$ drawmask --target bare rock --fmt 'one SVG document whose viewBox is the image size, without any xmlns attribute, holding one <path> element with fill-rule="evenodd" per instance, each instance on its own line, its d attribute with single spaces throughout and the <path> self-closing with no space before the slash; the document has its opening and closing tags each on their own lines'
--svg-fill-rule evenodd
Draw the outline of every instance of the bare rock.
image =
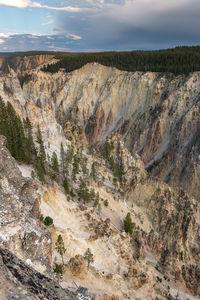
<svg viewBox="0 0 200 300">
<path fill-rule="evenodd" d="M 71 272 L 73 276 L 81 276 L 85 274 L 86 272 L 86 263 L 83 257 L 84 256 L 79 255 L 75 255 L 77 256 L 71 258 L 68 263 L 67 265 L 67 269 Z"/>
</svg>

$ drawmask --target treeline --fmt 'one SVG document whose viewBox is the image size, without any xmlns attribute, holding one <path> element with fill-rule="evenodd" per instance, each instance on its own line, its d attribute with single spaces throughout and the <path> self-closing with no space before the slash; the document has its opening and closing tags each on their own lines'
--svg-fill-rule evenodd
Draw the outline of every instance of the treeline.
<svg viewBox="0 0 200 300">
<path fill-rule="evenodd" d="M 35 149 L 32 136 L 32 129 L 31 124 L 28 118 L 22 122 L 19 116 L 17 116 L 15 111 L 10 103 L 5 104 L 0 96 L 0 134 L 5 136 L 7 139 L 7 145 L 9 150 L 11 154 L 16 160 L 28 163 L 32 161 L 33 157 L 35 154 Z"/>
<path fill-rule="evenodd" d="M 7 139 L 7 146 L 11 154 L 17 161 L 26 163 L 34 165 L 39 179 L 44 182 L 45 181 L 44 176 L 46 173 L 46 166 L 45 168 L 46 160 L 46 156 L 43 142 L 41 133 L 39 125 L 37 131 L 37 144 L 36 146 L 33 140 L 32 129 L 31 121 L 27 118 L 22 121 L 15 111 L 11 104 L 8 102 L 5 104 L 0 96 L 0 134 L 5 136 Z"/>
<path fill-rule="evenodd" d="M 162 50 L 154 51 L 142 51 L 120 52 L 87 53 L 58 53 L 55 58 L 59 59 L 60 61 L 54 64 L 50 64 L 46 66 L 44 66 L 42 70 L 45 72 L 49 72 L 53 73 L 58 72 L 60 68 L 64 69 L 66 72 L 70 72 L 76 69 L 80 68 L 87 63 L 96 62 L 101 64 L 107 66 L 115 67 L 121 70 L 128 71 L 141 71 L 164 72 L 170 72 L 176 74 L 187 74 L 194 71 L 200 71 L 200 46 L 195 46 L 191 47 L 177 47 L 173 49 Z"/>
</svg>

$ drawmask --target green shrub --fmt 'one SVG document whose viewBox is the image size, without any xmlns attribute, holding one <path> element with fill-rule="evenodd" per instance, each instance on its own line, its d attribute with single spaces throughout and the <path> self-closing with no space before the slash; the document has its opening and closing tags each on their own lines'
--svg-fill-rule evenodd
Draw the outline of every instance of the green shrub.
<svg viewBox="0 0 200 300">
<path fill-rule="evenodd" d="M 53 224 L 53 219 L 49 216 L 47 216 L 44 220 L 44 225 L 49 226 Z"/>
<path fill-rule="evenodd" d="M 186 275 L 186 270 L 184 268 L 182 271 L 182 276 L 185 277 Z"/>
<path fill-rule="evenodd" d="M 105 200 L 104 202 L 104 206 L 108 207 L 109 203 L 108 200 Z"/>
<path fill-rule="evenodd" d="M 162 277 L 161 279 L 158 275 L 157 277 L 157 281 L 161 283 L 162 283 Z"/>
<path fill-rule="evenodd" d="M 53 267 L 54 274 L 55 273 L 58 275 L 63 275 L 64 271 L 63 269 L 63 265 L 61 264 L 59 264 L 55 263 Z"/>
</svg>

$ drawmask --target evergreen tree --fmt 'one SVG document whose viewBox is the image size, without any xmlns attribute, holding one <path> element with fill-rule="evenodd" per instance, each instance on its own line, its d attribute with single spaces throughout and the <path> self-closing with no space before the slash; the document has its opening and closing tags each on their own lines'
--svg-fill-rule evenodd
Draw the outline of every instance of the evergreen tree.
<svg viewBox="0 0 200 300">
<path fill-rule="evenodd" d="M 63 143 L 61 143 L 60 150 L 60 163 L 61 171 L 64 177 L 65 177 L 66 173 L 66 166 L 65 153 L 63 145 Z"/>
<path fill-rule="evenodd" d="M 32 126 L 30 121 L 28 117 L 24 121 L 24 127 L 26 138 L 25 146 L 26 156 L 26 161 L 29 163 L 33 161 L 34 157 L 35 155 L 36 157 L 36 151 L 35 146 L 33 141 L 32 130 Z"/>
<path fill-rule="evenodd" d="M 79 172 L 79 168 L 80 156 L 79 158 L 78 154 L 76 154 L 74 155 L 73 164 L 72 174 L 72 178 L 76 183 L 76 176 Z"/>
<path fill-rule="evenodd" d="M 78 191 L 77 192 L 77 193 L 80 198 L 81 199 L 85 202 L 83 203 L 87 203 L 91 201 L 91 198 L 89 190 L 87 186 L 86 185 L 86 184 L 82 178 L 80 178 L 80 182 Z"/>
<path fill-rule="evenodd" d="M 7 139 L 8 148 L 11 154 L 16 160 L 21 161 L 26 161 L 25 144 L 25 140 L 26 140 L 22 121 L 21 120 L 16 114 L 16 113 L 9 101 L 6 105 L 3 101 L 1 97 L 0 98 L 0 134 L 4 135 Z"/>
<path fill-rule="evenodd" d="M 69 166 L 71 164 L 73 157 L 74 153 L 74 149 L 73 146 L 69 146 L 67 151 L 65 155 L 65 166 L 64 173 L 67 175 L 69 175 L 69 170 L 68 172 Z"/>
<path fill-rule="evenodd" d="M 51 162 L 51 166 L 53 170 L 57 173 L 59 173 L 59 167 L 57 155 L 54 151 L 52 157 Z"/>
<path fill-rule="evenodd" d="M 125 232 L 130 234 L 131 236 L 133 233 L 133 227 L 130 213 L 128 213 L 124 221 L 124 228 Z"/>
<path fill-rule="evenodd" d="M 90 176 L 94 178 L 95 180 L 97 177 L 97 171 L 98 163 L 97 162 L 93 162 L 92 164 Z"/>
<path fill-rule="evenodd" d="M 42 167 L 44 175 L 45 173 L 45 167 L 46 155 L 43 141 L 41 131 L 39 126 L 38 124 L 37 137 L 37 143 L 39 144 L 38 159 L 36 159 L 40 161 L 40 166 Z"/>
<path fill-rule="evenodd" d="M 41 161 L 38 157 L 37 159 L 36 164 L 36 169 L 37 175 L 39 179 L 41 182 L 45 183 L 45 179 L 44 175 L 45 175 L 43 167 L 41 163 Z"/>
<path fill-rule="evenodd" d="M 59 235 L 55 244 L 55 248 L 60 255 L 62 259 L 62 263 L 64 266 L 64 257 L 63 257 L 66 251 L 66 250 L 63 239 L 61 235 Z"/>
<path fill-rule="evenodd" d="M 84 255 L 84 259 L 86 260 L 88 265 L 88 269 L 89 269 L 90 263 L 94 262 L 94 258 L 92 253 L 90 249 L 88 248 L 85 253 Z"/>
<path fill-rule="evenodd" d="M 67 178 L 65 178 L 63 182 L 63 186 L 65 190 L 66 194 L 69 194 L 70 190 L 69 191 L 69 186 Z"/>
<path fill-rule="evenodd" d="M 87 175 L 88 174 L 87 163 L 87 158 L 85 157 L 81 157 L 80 165 L 81 165 L 82 170 L 83 174 Z"/>
</svg>

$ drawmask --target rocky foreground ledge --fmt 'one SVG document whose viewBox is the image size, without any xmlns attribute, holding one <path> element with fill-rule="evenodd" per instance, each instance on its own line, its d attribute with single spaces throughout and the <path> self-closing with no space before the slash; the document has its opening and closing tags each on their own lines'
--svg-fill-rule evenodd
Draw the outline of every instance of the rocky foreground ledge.
<svg viewBox="0 0 200 300">
<path fill-rule="evenodd" d="M 28 266 L 24 263 L 8 250 L 0 248 L 0 300 L 11 300 L 15 299 L 24 300 L 46 299 L 51 300 L 92 300 L 93 298 L 87 295 L 87 290 L 79 287 L 76 292 L 69 291 L 68 289 L 63 289 L 58 283 L 53 280 L 34 270 Z"/>
</svg>

